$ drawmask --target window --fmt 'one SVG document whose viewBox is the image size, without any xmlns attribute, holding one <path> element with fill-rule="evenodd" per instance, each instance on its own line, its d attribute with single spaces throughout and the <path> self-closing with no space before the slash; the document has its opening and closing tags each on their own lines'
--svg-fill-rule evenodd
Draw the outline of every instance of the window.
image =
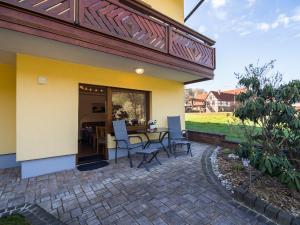
<svg viewBox="0 0 300 225">
<path fill-rule="evenodd" d="M 134 128 L 144 127 L 147 125 L 148 115 L 148 92 L 132 90 L 120 89 L 112 89 L 112 120 L 119 120 L 124 119 L 129 130 L 134 130 Z"/>
</svg>

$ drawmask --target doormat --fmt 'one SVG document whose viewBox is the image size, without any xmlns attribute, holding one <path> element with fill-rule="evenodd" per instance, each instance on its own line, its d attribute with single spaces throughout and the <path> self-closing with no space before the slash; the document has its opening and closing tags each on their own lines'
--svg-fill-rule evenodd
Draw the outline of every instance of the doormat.
<svg viewBox="0 0 300 225">
<path fill-rule="evenodd" d="M 84 164 L 96 162 L 102 161 L 103 158 L 99 155 L 91 155 L 93 156 L 89 156 L 79 157 L 78 159 L 78 163 L 79 165 Z"/>
<path fill-rule="evenodd" d="M 80 171 L 88 171 L 93 170 L 104 167 L 110 164 L 106 161 L 100 160 L 102 161 L 99 161 L 91 163 L 81 165 L 77 166 L 77 169 Z"/>
</svg>

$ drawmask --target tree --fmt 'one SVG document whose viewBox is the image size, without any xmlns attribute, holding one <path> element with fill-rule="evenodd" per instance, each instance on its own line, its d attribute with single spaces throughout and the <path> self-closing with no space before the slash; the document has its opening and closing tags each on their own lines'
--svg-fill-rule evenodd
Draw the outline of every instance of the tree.
<svg viewBox="0 0 300 225">
<path fill-rule="evenodd" d="M 300 192 L 300 172 L 295 170 L 285 155 L 293 151 L 299 151 L 300 145 L 300 112 L 297 112 L 293 105 L 300 100 L 300 80 L 295 80 L 285 84 L 282 83 L 282 76 L 279 72 L 274 72 L 274 60 L 262 66 L 255 66 L 252 64 L 245 68 L 245 72 L 236 74 L 240 86 L 245 87 L 247 91 L 237 96 L 237 99 L 240 103 L 240 107 L 235 111 L 234 115 L 240 119 L 244 125 L 250 122 L 255 127 L 259 127 L 259 129 L 252 129 L 251 133 L 246 125 L 244 131 L 247 141 L 241 145 L 238 151 L 250 157 L 251 164 L 263 172 L 266 172 L 273 176 L 278 176 L 280 181 L 286 184 L 291 188 L 296 189 Z M 255 147 L 256 143 L 260 147 Z"/>
<path fill-rule="evenodd" d="M 284 150 L 299 150 L 300 138 L 300 113 L 296 111 L 293 104 L 300 101 L 300 80 L 295 80 L 285 84 L 282 83 L 282 75 L 278 72 L 274 72 L 274 61 L 272 61 L 262 66 L 255 66 L 252 64 L 245 68 L 245 72 L 235 74 L 239 81 L 239 85 L 246 88 L 247 91 L 237 96 L 237 99 L 241 104 L 234 114 L 244 122 L 249 121 L 253 122 L 255 126 L 261 127 L 260 132 L 257 132 L 250 134 L 251 138 L 257 143 L 262 146 L 262 151 L 272 154 L 280 154 Z"/>
</svg>

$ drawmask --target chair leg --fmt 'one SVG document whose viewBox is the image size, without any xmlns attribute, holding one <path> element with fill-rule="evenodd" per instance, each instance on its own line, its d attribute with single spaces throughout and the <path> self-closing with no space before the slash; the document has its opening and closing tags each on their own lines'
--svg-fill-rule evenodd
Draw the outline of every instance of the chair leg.
<svg viewBox="0 0 300 225">
<path fill-rule="evenodd" d="M 174 146 L 173 152 L 175 159 L 176 157 L 176 151 L 177 145 L 175 143 Z"/>
<path fill-rule="evenodd" d="M 138 166 L 137 168 L 140 168 L 142 166 L 149 172 L 150 171 L 147 165 L 148 162 L 147 159 L 148 156 L 145 154 L 143 154 L 142 160 Z"/>
<path fill-rule="evenodd" d="M 117 153 L 118 149 L 116 147 L 115 154 L 115 163 L 117 163 Z"/>
<path fill-rule="evenodd" d="M 128 149 L 128 156 L 130 164 L 131 169 L 133 166 L 133 165 L 130 152 L 129 151 Z"/>
<path fill-rule="evenodd" d="M 175 144 L 173 142 L 171 145 L 171 150 L 173 155 L 175 151 L 175 149 L 174 151 L 175 148 Z"/>
<path fill-rule="evenodd" d="M 160 165 L 161 165 L 161 163 L 158 159 L 157 156 L 159 152 L 155 152 L 154 154 L 153 152 L 153 156 Z"/>
<path fill-rule="evenodd" d="M 192 157 L 193 157 L 192 152 L 191 146 L 192 145 L 188 144 L 188 151 L 190 152 L 191 156 Z"/>
</svg>

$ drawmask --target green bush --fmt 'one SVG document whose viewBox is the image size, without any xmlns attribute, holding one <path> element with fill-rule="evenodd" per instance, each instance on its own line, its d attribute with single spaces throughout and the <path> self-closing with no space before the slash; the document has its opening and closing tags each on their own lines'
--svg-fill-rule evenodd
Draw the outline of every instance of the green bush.
<svg viewBox="0 0 300 225">
<path fill-rule="evenodd" d="M 288 170 L 284 169 L 279 176 L 280 181 L 285 184 L 287 184 L 289 188 L 298 190 L 299 192 L 300 190 L 300 172 L 299 172 L 294 169 L 290 169 Z"/>
<path fill-rule="evenodd" d="M 233 114 L 241 120 L 244 127 L 243 131 L 245 138 L 245 143 L 241 144 L 237 150 L 237 153 L 240 157 L 249 158 L 251 165 L 265 173 L 278 177 L 282 183 L 286 184 L 291 188 L 296 189 L 300 192 L 300 173 L 294 169 L 285 154 L 292 151 L 300 151 L 300 113 L 295 110 L 293 104 L 300 101 L 300 80 L 295 80 L 285 84 L 282 83 L 282 75 L 277 72 L 273 73 L 274 61 L 259 67 L 252 64 L 245 68 L 245 73 L 235 75 L 239 80 L 239 85 L 247 90 L 236 97 L 240 105 Z M 254 127 L 258 127 L 261 129 L 249 129 L 249 126 L 244 125 L 249 122 Z"/>
<path fill-rule="evenodd" d="M 236 148 L 235 153 L 241 158 L 249 158 L 250 155 L 252 150 L 253 146 L 245 142 L 245 143 L 238 144 L 240 145 Z"/>
<path fill-rule="evenodd" d="M 267 173 L 271 175 L 274 175 L 276 170 L 278 170 L 280 163 L 279 157 L 276 155 L 271 155 L 267 153 L 263 153 L 259 160 L 259 165 L 258 167 L 262 172 Z"/>
<path fill-rule="evenodd" d="M 234 152 L 232 151 L 234 150 L 227 148 L 226 148 L 222 150 L 222 153 L 226 155 L 228 155 Z"/>
</svg>

